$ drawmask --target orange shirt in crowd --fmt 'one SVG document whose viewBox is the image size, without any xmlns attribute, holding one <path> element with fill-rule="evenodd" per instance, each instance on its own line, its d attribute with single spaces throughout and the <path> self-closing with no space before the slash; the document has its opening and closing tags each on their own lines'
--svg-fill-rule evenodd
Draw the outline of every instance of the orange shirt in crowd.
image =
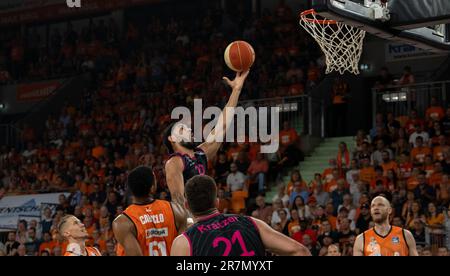
<svg viewBox="0 0 450 276">
<path fill-rule="evenodd" d="M 439 106 L 435 106 L 433 107 L 429 107 L 426 111 L 426 119 L 430 120 L 432 119 L 436 121 L 438 121 L 445 117 L 445 112 L 443 108 Z"/>
<path fill-rule="evenodd" d="M 322 173 L 322 180 L 324 180 L 326 184 L 327 183 L 333 179 L 333 175 L 332 174 L 333 168 L 326 168 Z"/>
<path fill-rule="evenodd" d="M 409 179 L 408 177 L 407 184 L 407 190 L 409 191 L 413 191 L 419 184 L 419 183 L 416 177 L 412 176 Z"/>
<path fill-rule="evenodd" d="M 370 182 L 370 186 L 373 190 L 374 189 L 376 188 L 376 184 L 378 181 L 382 181 L 383 186 L 387 189 L 388 187 L 389 181 L 386 177 L 382 176 L 383 177 L 376 177 Z"/>
<path fill-rule="evenodd" d="M 432 173 L 429 179 L 429 185 L 433 186 L 436 187 L 434 186 L 439 186 L 442 181 L 442 173 Z"/>
<path fill-rule="evenodd" d="M 296 133 L 295 129 L 292 128 L 288 130 L 284 130 L 280 131 L 279 135 L 280 143 L 281 145 L 286 146 L 291 144 L 295 142 L 298 138 L 297 131 Z"/>
<path fill-rule="evenodd" d="M 290 195 L 292 192 L 294 188 L 294 183 L 291 181 L 290 180 L 286 188 L 287 193 L 290 197 Z M 302 190 L 306 190 L 308 189 L 307 184 L 303 179 L 300 183 L 300 186 Z"/>
<path fill-rule="evenodd" d="M 406 179 L 410 177 L 413 167 L 411 163 L 409 162 L 405 162 L 407 163 L 403 163 L 399 164 L 397 172 L 398 177 L 402 179 Z"/>
<path fill-rule="evenodd" d="M 360 171 L 360 179 L 365 182 L 370 183 L 376 176 L 376 174 L 374 168 L 370 166 L 371 167 L 361 168 Z"/>
<path fill-rule="evenodd" d="M 416 147 L 412 149 L 411 153 L 411 157 L 414 161 L 419 163 L 423 163 L 426 156 L 431 154 L 431 152 L 430 148 L 426 147 L 422 147 L 420 148 Z"/>
<path fill-rule="evenodd" d="M 390 162 L 386 163 L 383 162 L 381 165 L 381 166 L 383 169 L 383 175 L 386 176 L 387 176 L 387 172 L 392 169 L 392 170 L 397 171 L 398 166 L 396 162 L 391 160 Z"/>
<path fill-rule="evenodd" d="M 444 159 L 444 148 L 447 148 L 447 146 L 443 147 L 441 146 L 437 146 L 433 148 L 433 160 L 438 161 L 443 161 Z"/>
<path fill-rule="evenodd" d="M 105 150 L 103 146 L 100 145 L 95 147 L 92 150 L 92 156 L 96 158 L 97 159 L 98 159 L 104 155 L 105 154 Z"/>
</svg>

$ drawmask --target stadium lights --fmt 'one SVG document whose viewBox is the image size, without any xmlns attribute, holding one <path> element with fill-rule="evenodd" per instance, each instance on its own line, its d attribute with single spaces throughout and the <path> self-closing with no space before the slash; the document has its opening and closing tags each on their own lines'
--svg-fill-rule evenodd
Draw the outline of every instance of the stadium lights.
<svg viewBox="0 0 450 276">
<path fill-rule="evenodd" d="M 384 94 L 382 95 L 382 99 L 386 102 L 402 102 L 407 101 L 407 94 L 404 92 L 400 92 L 402 93 L 396 93 Z"/>
</svg>

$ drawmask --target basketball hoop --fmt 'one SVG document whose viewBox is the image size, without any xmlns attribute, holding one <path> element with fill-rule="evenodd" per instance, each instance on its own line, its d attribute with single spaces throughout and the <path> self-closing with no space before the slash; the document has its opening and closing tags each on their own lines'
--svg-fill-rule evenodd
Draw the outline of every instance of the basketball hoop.
<svg viewBox="0 0 450 276">
<path fill-rule="evenodd" d="M 300 17 L 300 25 L 312 36 L 313 36 L 321 48 L 325 55 L 327 68 L 326 69 L 326 74 L 336 71 L 343 75 L 346 70 L 357 75 L 359 72 L 358 64 L 362 53 L 364 36 L 366 32 L 363 30 L 334 20 L 324 19 L 317 19 L 317 13 L 312 9 L 301 12 Z"/>
</svg>

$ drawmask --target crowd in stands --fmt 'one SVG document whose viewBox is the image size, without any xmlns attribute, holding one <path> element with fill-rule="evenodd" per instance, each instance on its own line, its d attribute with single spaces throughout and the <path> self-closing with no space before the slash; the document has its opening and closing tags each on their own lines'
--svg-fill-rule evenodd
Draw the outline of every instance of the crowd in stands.
<svg viewBox="0 0 450 276">
<path fill-rule="evenodd" d="M 111 222 L 129 203 L 126 182 L 127 171 L 141 164 L 152 166 L 158 182 L 157 198 L 169 199 L 163 167 L 168 155 L 159 135 L 169 122 L 172 109 L 177 106 L 191 106 L 194 98 L 202 98 L 205 105 L 223 106 L 230 92 L 221 82 L 222 76 L 228 74 L 223 65 L 223 51 L 229 42 L 225 38 L 231 30 L 242 29 L 242 38 L 252 43 L 258 55 L 242 96 L 249 99 L 279 96 L 300 95 L 319 82 L 322 71 L 316 60 L 319 56 L 317 46 L 308 35 L 300 31 L 289 8 L 281 3 L 274 12 L 266 12 L 260 17 L 251 17 L 238 24 L 225 15 L 219 17 L 210 12 L 189 22 L 175 21 L 164 22 L 152 17 L 146 26 L 128 23 L 122 35 L 113 21 L 93 23 L 91 28 L 77 32 L 68 25 L 64 35 L 55 33 L 49 53 L 29 55 L 32 47 L 24 48 L 23 63 L 13 63 L 17 68 L 2 69 L 11 80 L 31 77 L 46 78 L 58 73 L 71 73 L 86 69 L 96 75 L 94 87 L 84 90 L 81 105 L 66 102 L 57 116 L 48 116 L 43 135 L 38 135 L 31 126 L 24 126 L 23 139 L 26 147 L 22 149 L 3 146 L 0 150 L 0 196 L 56 192 L 69 192 L 70 196 L 61 195 L 55 212 L 45 208 L 41 221 L 19 221 L 17 231 L 8 232 L 7 240 L 0 242 L 0 255 L 29 255 L 56 256 L 65 254 L 66 243 L 57 231 L 56 225 L 64 214 L 73 214 L 83 222 L 90 236 L 88 244 L 99 248 L 104 256 L 116 255 L 116 242 L 112 233 Z M 330 156 L 330 167 L 316 175 L 309 184 L 303 179 L 298 165 L 300 135 L 286 120 L 280 133 L 280 150 L 274 154 L 261 154 L 258 143 L 229 143 L 224 145 L 215 160 L 209 160 L 209 172 L 219 185 L 219 208 L 222 212 L 247 214 L 265 221 L 275 229 L 306 245 L 314 255 L 352 255 L 352 247 L 356 236 L 374 225 L 370 215 L 370 199 L 382 194 L 392 202 L 394 212 L 390 219 L 392 224 L 410 229 L 415 237 L 420 255 L 447 254 L 449 232 L 450 174 L 450 108 L 445 109 L 434 99 L 424 115 L 415 111 L 403 118 L 379 114 L 375 129 L 357 132 L 352 152 L 344 142 L 336 146 L 337 156 Z M 265 198 L 269 183 L 277 182 L 277 192 L 273 198 Z M 290 182 L 282 183 L 280 174 L 290 168 Z"/>
<path fill-rule="evenodd" d="M 223 75 L 232 74 L 224 68 L 223 52 L 229 41 L 224 37 L 234 36 L 247 40 L 253 45 L 263 63 L 256 62 L 241 98 L 252 98 L 299 95 L 318 83 L 322 71 L 316 61 L 320 54 L 310 37 L 298 31 L 292 11 L 283 3 L 273 12 L 265 11 L 260 17 L 252 16 L 244 22 L 234 22 L 228 14 L 218 16 L 209 10 L 203 18 L 162 21 L 157 18 L 150 18 L 146 25 L 128 22 L 121 34 L 116 22 L 93 21 L 87 29 L 75 30 L 69 22 L 64 32 L 54 31 L 46 52 L 36 50 L 33 43 L 20 43 L 33 41 L 33 31 L 27 39 L 16 37 L 8 44 L 2 44 L 3 71 L 7 71 L 10 81 L 52 78 L 60 73 L 73 74 L 84 70 L 93 73 L 95 82 L 83 92 L 83 98 L 80 105 L 68 102 L 62 106 L 60 112 L 47 118 L 44 132 L 39 134 L 33 126 L 23 125 L 23 148 L 8 147 L 4 145 L 0 148 L 0 197 L 27 194 L 69 192 L 69 197 L 61 193 L 56 211 L 45 210 L 45 217 L 39 222 L 19 221 L 17 232 L 11 232 L 0 247 L 0 254 L 13 255 L 59 255 L 65 252 L 64 242 L 55 227 L 64 214 L 74 214 L 83 222 L 92 238 L 88 243 L 96 244 L 104 255 L 113 255 L 116 243 L 111 230 L 111 222 L 130 203 L 126 188 L 126 175 L 129 170 L 141 164 L 151 165 L 157 177 L 158 189 L 156 198 L 169 199 L 163 167 L 168 155 L 159 135 L 169 122 L 172 109 L 177 106 L 191 107 L 194 99 L 201 98 L 205 105 L 223 107 L 230 92 L 221 81 Z M 281 149 L 274 158 L 268 158 L 259 152 L 259 144 L 246 142 L 226 145 L 215 160 L 210 160 L 210 174 L 214 175 L 224 192 L 221 196 L 225 201 L 236 200 L 228 211 L 245 212 L 248 203 L 254 201 L 256 193 L 266 191 L 271 172 L 284 165 L 296 162 L 291 150 L 298 150 L 299 136 L 287 121 L 281 137 Z M 16 51 L 15 44 L 20 46 L 20 61 L 11 59 Z"/>
</svg>

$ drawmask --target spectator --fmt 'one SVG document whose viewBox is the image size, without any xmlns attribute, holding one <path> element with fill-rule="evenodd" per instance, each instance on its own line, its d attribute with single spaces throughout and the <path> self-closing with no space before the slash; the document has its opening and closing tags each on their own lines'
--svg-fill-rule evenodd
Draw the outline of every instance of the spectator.
<svg viewBox="0 0 450 276">
<path fill-rule="evenodd" d="M 273 199 L 272 197 L 272 202 L 274 202 L 277 200 L 281 200 L 282 202 L 282 206 L 287 207 L 289 204 L 289 197 L 285 192 L 286 188 L 285 185 L 281 184 L 279 184 L 277 189 L 278 193 L 274 195 Z"/>
<path fill-rule="evenodd" d="M 28 228 L 28 224 L 26 220 L 19 220 L 16 235 L 16 241 L 17 241 L 22 244 L 25 243 L 28 237 L 28 233 L 27 232 Z"/>
<path fill-rule="evenodd" d="M 437 256 L 449 256 L 449 254 L 448 250 L 446 246 L 442 246 L 438 248 L 438 251 Z"/>
<path fill-rule="evenodd" d="M 411 72 L 411 67 L 407 66 L 405 66 L 403 72 L 403 74 L 400 79 L 398 83 L 398 85 L 411 85 L 415 83 L 415 79 L 412 73 Z"/>
<path fill-rule="evenodd" d="M 237 165 L 235 163 L 231 163 L 230 168 L 230 172 L 227 177 L 226 183 L 229 191 L 231 192 L 240 191 L 244 189 L 244 186 L 246 181 L 246 177 L 242 172 L 238 171 Z"/>
<path fill-rule="evenodd" d="M 337 164 L 336 159 L 330 159 L 329 162 L 330 167 L 325 169 L 322 174 L 322 180 L 323 178 L 325 185 L 333 179 L 333 175 L 332 172 L 337 168 Z"/>
<path fill-rule="evenodd" d="M 312 256 L 318 256 L 319 252 L 319 248 L 315 245 L 314 244 L 311 238 L 308 234 L 304 234 L 302 238 L 302 242 L 301 242 L 304 246 L 308 248 L 311 253 Z"/>
<path fill-rule="evenodd" d="M 438 138 L 438 145 L 434 146 L 433 151 L 433 160 L 442 162 L 444 159 L 444 153 L 446 152 L 450 152 L 450 148 L 447 144 L 446 138 L 444 135 L 440 135 Z"/>
<path fill-rule="evenodd" d="M 305 191 L 307 191 L 307 185 L 305 181 L 303 179 L 301 175 L 299 170 L 292 170 L 291 173 L 291 178 L 286 188 L 286 194 L 290 197 L 292 193 L 296 186 L 300 192 Z"/>
<path fill-rule="evenodd" d="M 436 196 L 436 194 L 435 189 L 427 184 L 426 175 L 426 174 L 423 170 L 422 173 L 421 171 L 417 177 L 417 179 L 419 184 L 418 185 L 414 190 L 415 198 L 420 198 L 422 202 L 423 206 L 428 206 L 429 203 L 435 200 Z"/>
<path fill-rule="evenodd" d="M 407 131 L 408 135 L 410 135 L 414 132 L 416 131 L 418 125 L 423 127 L 425 124 L 424 120 L 418 117 L 418 115 L 417 110 L 413 109 L 412 111 L 411 109 L 411 113 L 409 118 L 405 124 L 405 128 Z"/>
<path fill-rule="evenodd" d="M 429 121 L 439 122 L 440 121 L 445 117 L 445 112 L 443 108 L 439 105 L 437 100 L 436 97 L 431 97 L 431 99 L 430 106 L 426 109 L 425 116 L 426 120 Z"/>
<path fill-rule="evenodd" d="M 218 208 L 220 212 L 226 214 L 229 212 L 230 206 L 231 205 L 230 202 L 229 197 L 228 199 L 225 195 L 225 191 L 221 188 L 218 190 L 218 194 L 219 206 Z"/>
<path fill-rule="evenodd" d="M 413 148 L 418 147 L 418 142 L 417 138 L 420 137 L 422 138 L 422 142 L 426 144 L 428 144 L 430 139 L 429 140 L 429 135 L 428 133 L 424 131 L 423 125 L 419 124 L 415 125 L 415 127 L 416 130 L 410 135 L 409 142 Z"/>
<path fill-rule="evenodd" d="M 251 180 L 256 182 L 257 184 L 258 189 L 259 193 L 264 192 L 266 188 L 265 179 L 266 181 L 266 174 L 268 171 L 268 163 L 266 159 L 264 159 L 264 155 L 262 153 L 258 153 L 257 156 L 256 160 L 252 161 L 249 168 L 248 169 L 248 173 Z"/>
<path fill-rule="evenodd" d="M 36 228 L 32 227 L 31 226 L 28 230 L 28 237 L 26 243 L 23 245 L 25 245 L 26 253 L 29 256 L 36 256 L 38 255 L 40 243 L 36 236 Z"/>
<path fill-rule="evenodd" d="M 350 154 L 348 149 L 346 143 L 342 142 L 339 144 L 338 152 L 336 160 L 337 160 L 337 165 L 340 171 L 341 170 L 346 170 L 350 168 Z"/>
<path fill-rule="evenodd" d="M 354 245 L 350 241 L 351 236 L 356 236 L 356 233 L 350 229 L 350 220 L 347 218 L 343 218 L 340 223 L 339 232 L 338 230 L 337 236 L 340 246 L 340 247 L 344 247 L 348 245 Z"/>
<path fill-rule="evenodd" d="M 450 107 L 447 107 L 446 111 L 445 116 L 441 121 L 441 123 L 446 137 L 450 136 Z"/>
<path fill-rule="evenodd" d="M 340 253 L 339 246 L 336 244 L 332 244 L 328 246 L 327 251 L 327 256 L 341 256 L 341 251 Z"/>
<path fill-rule="evenodd" d="M 356 234 L 360 234 L 369 229 L 369 222 L 373 220 L 372 219 L 370 212 L 370 208 L 369 204 L 365 203 L 366 204 L 362 204 L 360 208 L 360 213 L 358 218 L 356 222 L 356 228 L 355 230 Z"/>
<path fill-rule="evenodd" d="M 117 210 L 117 206 L 119 205 L 116 192 L 112 191 L 108 193 L 108 197 L 106 201 L 105 205 L 107 208 L 110 214 L 115 214 Z"/>
<path fill-rule="evenodd" d="M 431 155 L 431 151 L 429 147 L 423 145 L 424 140 L 423 139 L 421 136 L 419 136 L 415 139 L 416 143 L 416 147 L 413 148 L 411 152 L 411 158 L 414 164 L 419 165 L 423 164 L 427 155 Z"/>
<path fill-rule="evenodd" d="M 411 228 L 415 227 L 415 220 L 419 220 L 421 223 L 425 223 L 426 220 L 424 215 L 423 214 L 422 207 L 419 201 L 416 200 L 412 205 L 411 210 L 408 214 L 406 219 L 406 223 L 405 224 L 406 228 L 413 229 Z"/>
<path fill-rule="evenodd" d="M 432 256 L 432 254 L 431 247 L 427 246 L 423 248 L 422 255 L 420 256 Z"/>
<path fill-rule="evenodd" d="M 216 162 L 214 170 L 215 174 L 215 178 L 218 185 L 222 185 L 226 184 L 228 173 L 229 175 L 230 164 L 227 160 L 226 156 L 224 152 L 222 152 L 218 154 L 217 162 Z"/>
<path fill-rule="evenodd" d="M 313 192 L 313 195 L 316 199 L 317 200 L 317 204 L 321 206 L 325 206 L 327 202 L 328 202 L 330 197 L 328 193 L 323 190 L 323 186 L 322 183 L 318 183 L 315 188 Z"/>
<path fill-rule="evenodd" d="M 257 215 L 255 217 L 261 220 L 266 221 L 271 216 L 272 212 L 273 211 L 271 207 L 266 205 L 264 196 L 260 195 L 259 194 L 256 198 L 256 203 L 257 207 L 255 215 Z M 269 222 L 267 223 L 270 223 L 270 219 Z"/>
<path fill-rule="evenodd" d="M 429 230 L 430 234 L 439 239 L 444 232 L 443 229 L 445 219 L 444 214 L 440 213 L 438 213 L 437 209 L 434 203 L 430 202 L 428 205 L 428 208 L 426 214 L 426 223 Z M 443 242 L 442 240 L 441 243 Z"/>
<path fill-rule="evenodd" d="M 14 256 L 15 255 L 20 244 L 20 243 L 16 241 L 16 233 L 14 232 L 9 232 L 8 235 L 7 241 L 5 242 L 6 254 L 6 255 L 10 256 Z"/>
<path fill-rule="evenodd" d="M 298 214 L 298 216 L 301 221 L 308 220 L 312 218 L 312 215 L 309 206 L 305 204 L 305 202 L 302 196 L 298 196 L 294 198 L 293 203 L 291 209 L 296 209 Z"/>
<path fill-rule="evenodd" d="M 272 204 L 272 208 L 273 212 L 271 218 L 271 225 L 273 226 L 277 224 L 282 222 L 282 220 L 280 216 L 280 212 L 278 211 L 283 210 L 284 212 L 285 213 L 281 212 L 285 216 L 284 218 L 285 220 L 283 225 L 282 223 L 283 229 L 285 225 L 290 218 L 289 213 L 289 209 L 285 207 L 283 207 L 281 199 L 276 199 L 278 200 L 274 200 Z"/>
<path fill-rule="evenodd" d="M 383 162 L 383 152 L 386 151 L 387 151 L 389 155 L 389 159 L 391 159 L 393 158 L 393 154 L 391 150 L 390 149 L 386 147 L 385 141 L 384 141 L 381 139 L 379 139 L 376 143 L 376 147 L 377 149 L 373 152 L 371 157 L 372 161 L 372 164 L 377 165 L 381 165 Z"/>
<path fill-rule="evenodd" d="M 340 179 L 337 183 L 337 189 L 335 190 L 331 193 L 331 197 L 333 204 L 334 209 L 337 211 L 338 208 L 343 202 L 344 195 L 349 193 L 348 189 L 345 188 L 345 181 L 342 179 Z"/>
</svg>

